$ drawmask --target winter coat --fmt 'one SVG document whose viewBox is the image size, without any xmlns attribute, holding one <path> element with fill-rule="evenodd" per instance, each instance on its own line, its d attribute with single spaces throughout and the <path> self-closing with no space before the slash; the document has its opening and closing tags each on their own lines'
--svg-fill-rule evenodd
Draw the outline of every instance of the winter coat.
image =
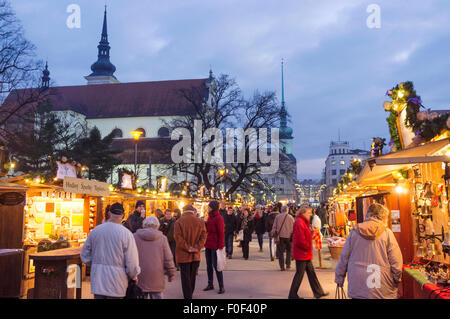
<svg viewBox="0 0 450 319">
<path fill-rule="evenodd" d="M 206 222 L 207 237 L 206 239 L 205 248 L 213 250 L 222 249 L 224 246 L 224 221 L 218 210 L 214 212 L 210 213 L 208 218 Z"/>
<path fill-rule="evenodd" d="M 195 261 L 200 261 L 200 251 L 204 246 L 206 239 L 206 231 L 205 222 L 201 219 L 195 216 L 194 212 L 184 212 L 180 218 L 175 222 L 174 229 L 174 235 L 176 246 L 175 254 L 177 263 L 189 263 Z M 199 252 L 189 252 L 189 247 L 197 248 Z"/>
<path fill-rule="evenodd" d="M 219 209 L 219 212 L 222 217 L 223 219 L 224 217 L 227 213 L 228 212 L 224 209 Z"/>
<path fill-rule="evenodd" d="M 283 213 L 276 216 L 271 232 L 272 232 L 271 236 L 273 236 L 275 232 L 276 231 L 277 231 L 280 237 L 283 238 L 291 238 L 291 237 L 293 230 L 294 219 L 291 215 L 286 213 Z"/>
<path fill-rule="evenodd" d="M 273 227 L 274 221 L 277 215 L 279 215 L 279 213 L 278 211 L 274 211 L 270 213 L 269 213 L 266 219 L 265 223 L 265 227 L 269 234 L 269 237 L 272 237 L 271 232 L 271 231 Z"/>
<path fill-rule="evenodd" d="M 294 260 L 305 261 L 312 260 L 313 256 L 312 233 L 309 222 L 303 215 L 299 215 L 296 219 L 293 228 L 292 246 L 293 256 Z"/>
<path fill-rule="evenodd" d="M 160 226 L 159 230 L 168 238 L 169 242 L 173 242 L 174 241 L 173 234 L 173 227 L 175 222 L 176 221 L 172 218 L 168 220 L 165 218 L 164 218 L 160 220 Z"/>
<path fill-rule="evenodd" d="M 321 221 L 321 225 L 323 225 L 328 224 L 328 220 L 327 216 L 328 214 L 326 208 L 323 207 L 319 209 L 317 214 L 319 217 Z"/>
<path fill-rule="evenodd" d="M 142 218 L 140 213 L 136 211 L 134 211 L 123 224 L 126 227 L 132 232 L 135 233 L 137 230 L 142 228 L 142 224 L 144 220 L 144 218 Z"/>
<path fill-rule="evenodd" d="M 245 218 L 244 214 L 241 214 L 240 219 L 240 223 L 239 230 L 243 230 L 244 237 L 244 241 L 248 241 L 248 242 L 252 241 L 252 235 L 254 231 L 255 227 L 255 225 L 254 218 L 252 217 L 246 216 Z"/>
<path fill-rule="evenodd" d="M 90 233 L 83 246 L 81 253 L 81 258 L 84 263 L 91 266 L 91 293 L 94 294 L 115 297 L 125 297 L 129 279 L 135 278 L 140 272 L 138 253 L 136 246 L 135 240 L 131 232 L 120 224 L 111 222 L 107 222 L 94 228 Z"/>
<path fill-rule="evenodd" d="M 401 251 L 392 231 L 385 226 L 382 222 L 374 218 L 367 218 L 364 222 L 357 225 L 349 234 L 342 250 L 340 256 L 335 272 L 335 282 L 338 284 L 343 284 L 345 279 L 346 273 L 348 273 L 348 296 L 351 298 L 368 299 L 394 299 L 398 298 L 398 284 L 401 280 L 403 261 Z M 372 282 L 372 287 L 367 284 Z"/>
<path fill-rule="evenodd" d="M 266 227 L 264 217 L 262 216 L 255 215 L 255 232 L 258 234 L 264 234 L 266 231 Z"/>
<path fill-rule="evenodd" d="M 234 214 L 228 215 L 227 213 L 224 217 L 225 233 L 225 235 L 228 235 L 233 233 L 237 231 L 238 229 L 238 224 L 236 216 Z"/>
<path fill-rule="evenodd" d="M 165 274 L 169 277 L 175 276 L 176 270 L 174 265 L 173 258 L 168 241 L 161 231 L 151 228 L 138 229 L 134 235 L 139 256 L 139 265 L 141 269 L 141 272 L 138 277 L 138 286 L 145 292 L 162 292 L 165 288 Z"/>
</svg>

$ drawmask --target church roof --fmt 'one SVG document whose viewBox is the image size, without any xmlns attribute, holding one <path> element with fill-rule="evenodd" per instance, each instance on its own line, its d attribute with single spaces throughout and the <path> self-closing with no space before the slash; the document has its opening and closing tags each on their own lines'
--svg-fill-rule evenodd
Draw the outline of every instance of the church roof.
<svg viewBox="0 0 450 319">
<path fill-rule="evenodd" d="M 181 93 L 182 90 L 194 90 L 205 93 L 204 97 L 207 98 L 208 90 L 206 86 L 207 79 L 191 79 L 187 80 L 174 80 L 168 81 L 121 83 L 92 85 L 52 87 L 47 91 L 45 97 L 49 99 L 55 111 L 60 111 L 71 110 L 84 115 L 89 119 L 153 116 L 173 116 L 190 114 L 192 111 L 192 105 Z M 3 106 L 14 105 L 15 100 L 24 94 L 21 89 L 10 94 L 6 100 Z"/>
</svg>

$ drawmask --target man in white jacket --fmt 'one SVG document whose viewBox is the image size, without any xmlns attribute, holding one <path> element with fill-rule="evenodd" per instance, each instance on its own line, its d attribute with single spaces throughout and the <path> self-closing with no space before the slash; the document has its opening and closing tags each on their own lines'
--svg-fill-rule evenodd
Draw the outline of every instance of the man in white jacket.
<svg viewBox="0 0 450 319">
<path fill-rule="evenodd" d="M 121 299 L 125 297 L 129 279 L 137 280 L 140 271 L 138 255 L 135 240 L 132 233 L 121 224 L 124 214 L 124 207 L 119 203 L 114 203 L 110 209 L 111 217 L 107 222 L 96 227 L 91 231 L 83 247 L 81 254 L 81 258 L 84 263 L 91 266 L 91 291 L 95 299 Z"/>
</svg>

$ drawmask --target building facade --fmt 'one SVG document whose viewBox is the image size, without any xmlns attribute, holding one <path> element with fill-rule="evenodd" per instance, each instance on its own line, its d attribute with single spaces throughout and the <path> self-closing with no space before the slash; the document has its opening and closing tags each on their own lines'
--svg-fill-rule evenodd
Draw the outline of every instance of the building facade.
<svg viewBox="0 0 450 319">
<path fill-rule="evenodd" d="M 347 169 L 350 167 L 353 160 L 357 159 L 361 160 L 361 165 L 364 165 L 365 160 L 367 160 L 370 156 L 370 152 L 368 151 L 357 149 L 351 149 L 349 141 L 331 141 L 329 149 L 329 154 L 327 158 L 325 163 L 324 178 L 327 189 L 323 198 L 324 199 L 333 196 L 333 191 L 337 186 L 339 182 L 346 173 Z"/>
</svg>

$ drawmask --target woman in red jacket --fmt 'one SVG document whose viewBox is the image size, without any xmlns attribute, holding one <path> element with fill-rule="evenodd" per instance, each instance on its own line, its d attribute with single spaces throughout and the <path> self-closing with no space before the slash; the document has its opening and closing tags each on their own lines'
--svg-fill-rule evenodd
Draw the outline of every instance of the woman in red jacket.
<svg viewBox="0 0 450 319">
<path fill-rule="evenodd" d="M 206 222 L 207 236 L 205 247 L 205 254 L 207 267 L 208 281 L 208 285 L 203 291 L 214 290 L 213 281 L 214 273 L 213 269 L 215 270 L 219 284 L 219 294 L 223 294 L 225 292 L 224 288 L 223 277 L 223 271 L 217 271 L 217 249 L 221 250 L 224 246 L 224 221 L 222 217 L 219 212 L 219 202 L 214 200 L 209 203 L 208 208 L 208 218 Z"/>
<path fill-rule="evenodd" d="M 320 298 L 328 295 L 329 294 L 324 292 L 316 275 L 312 262 L 313 257 L 312 234 L 310 226 L 310 220 L 312 213 L 312 207 L 305 205 L 300 208 L 299 214 L 294 224 L 293 231 L 292 245 L 293 249 L 293 257 L 296 261 L 296 273 L 292 282 L 288 299 L 301 299 L 298 295 L 298 290 L 301 284 L 305 271 L 306 271 L 310 285 L 313 291 L 315 298 Z"/>
</svg>

